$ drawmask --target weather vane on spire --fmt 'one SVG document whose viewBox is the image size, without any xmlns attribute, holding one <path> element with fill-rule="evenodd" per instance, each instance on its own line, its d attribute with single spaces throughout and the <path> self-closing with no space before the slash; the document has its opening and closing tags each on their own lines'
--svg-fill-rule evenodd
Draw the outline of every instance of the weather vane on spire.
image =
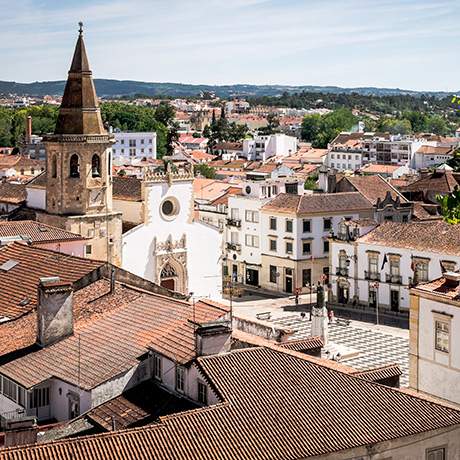
<svg viewBox="0 0 460 460">
<path fill-rule="evenodd" d="M 83 22 L 80 21 L 78 24 L 79 24 L 79 34 L 82 35 L 83 31 Z"/>
</svg>

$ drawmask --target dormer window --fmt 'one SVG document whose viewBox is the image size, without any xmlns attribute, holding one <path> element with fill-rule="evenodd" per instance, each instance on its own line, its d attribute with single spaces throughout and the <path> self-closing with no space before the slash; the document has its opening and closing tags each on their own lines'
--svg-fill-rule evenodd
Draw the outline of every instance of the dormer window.
<svg viewBox="0 0 460 460">
<path fill-rule="evenodd" d="M 92 158 L 92 177 L 99 177 L 101 176 L 100 159 L 99 155 L 95 154 L 94 154 Z"/>
<path fill-rule="evenodd" d="M 69 174 L 71 178 L 79 178 L 80 176 L 80 171 L 79 158 L 77 154 L 73 154 L 70 159 L 70 174 Z"/>
</svg>

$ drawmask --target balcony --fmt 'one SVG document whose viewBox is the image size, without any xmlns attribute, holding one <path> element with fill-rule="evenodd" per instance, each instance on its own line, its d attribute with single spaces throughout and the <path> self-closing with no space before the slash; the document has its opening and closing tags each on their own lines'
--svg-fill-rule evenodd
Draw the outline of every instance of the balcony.
<svg viewBox="0 0 460 460">
<path fill-rule="evenodd" d="M 380 273 L 367 271 L 364 271 L 364 276 L 366 280 L 376 281 L 380 281 Z"/>
<path fill-rule="evenodd" d="M 336 275 L 339 276 L 348 277 L 349 275 L 349 269 L 345 267 L 337 267 L 336 270 Z"/>
<path fill-rule="evenodd" d="M 235 243 L 227 243 L 226 246 L 227 250 L 229 250 L 239 252 L 241 251 L 241 244 Z"/>
<path fill-rule="evenodd" d="M 239 219 L 227 218 L 227 225 L 230 226 L 237 227 L 241 227 L 241 219 Z"/>
<path fill-rule="evenodd" d="M 396 284 L 402 284 L 402 276 L 400 275 L 386 274 L 386 281 L 387 283 Z"/>
</svg>

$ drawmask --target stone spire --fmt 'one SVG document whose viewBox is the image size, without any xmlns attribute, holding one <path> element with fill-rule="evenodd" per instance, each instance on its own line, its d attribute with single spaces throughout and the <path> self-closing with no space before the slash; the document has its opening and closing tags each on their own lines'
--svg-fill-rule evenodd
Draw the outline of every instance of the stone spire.
<svg viewBox="0 0 460 460">
<path fill-rule="evenodd" d="M 89 65 L 83 38 L 83 25 L 80 21 L 79 26 L 79 34 L 67 80 L 55 130 L 55 135 L 94 135 L 107 134 L 104 128 L 101 116 L 91 71 Z"/>
</svg>

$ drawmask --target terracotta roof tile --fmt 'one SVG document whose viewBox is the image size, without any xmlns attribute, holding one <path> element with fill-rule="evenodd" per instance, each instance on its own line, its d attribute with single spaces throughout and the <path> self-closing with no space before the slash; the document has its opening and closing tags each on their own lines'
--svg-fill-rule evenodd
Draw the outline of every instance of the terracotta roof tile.
<svg viewBox="0 0 460 460">
<path fill-rule="evenodd" d="M 442 221 L 431 221 L 429 222 L 413 222 L 407 223 L 387 222 L 383 223 L 370 232 L 358 239 L 359 242 L 375 244 L 390 247 L 396 247 L 431 252 L 455 255 L 460 255 L 460 225 L 450 225 Z"/>
<path fill-rule="evenodd" d="M 91 316 L 91 321 L 81 323 L 77 333 L 50 346 L 31 353 L 0 366 L 0 372 L 27 388 L 31 387 L 50 378 L 55 377 L 86 389 L 91 389 L 136 365 L 139 357 L 146 353 L 149 347 L 164 355 L 182 363 L 186 363 L 195 357 L 195 344 L 194 327 L 188 320 L 195 316 L 196 321 L 201 322 L 216 320 L 227 312 L 226 307 L 204 301 L 196 302 L 194 313 L 192 305 L 187 302 L 116 284 L 115 293 L 108 293 L 106 289 L 100 289 L 97 297 L 92 285 L 75 293 L 76 301 L 91 301 L 92 307 L 102 312 L 100 317 Z M 118 309 L 109 307 L 117 299 Z"/>
<path fill-rule="evenodd" d="M 460 411 L 390 388 L 333 370 L 282 351 L 259 347 L 198 359 L 198 366 L 217 389 L 223 400 L 220 404 L 163 417 L 159 423 L 142 428 L 21 447 L 10 448 L 0 451 L 0 460 L 55 460 L 59 459 L 88 460 L 119 460 L 150 459 L 203 460 L 208 459 L 233 460 L 245 459 L 258 460 L 296 459 L 327 455 L 336 452 L 410 436 L 460 424 Z"/>
<path fill-rule="evenodd" d="M 15 184 L 8 182 L 0 182 L 0 202 L 14 204 L 20 204 L 26 201 L 26 188 L 24 184 Z"/>
<path fill-rule="evenodd" d="M 274 199 L 262 207 L 263 210 L 269 210 L 283 212 L 296 213 L 297 215 L 313 213 L 320 213 L 325 214 L 333 212 L 348 212 L 362 210 L 371 210 L 372 204 L 360 192 L 344 192 L 342 193 L 325 193 L 298 195 L 286 194 L 285 193 L 277 195 Z"/>
<path fill-rule="evenodd" d="M 0 265 L 11 260 L 19 263 L 7 271 L 0 270 L 0 284 L 2 288 L 0 292 L 0 316 L 5 316 L 11 320 L 19 317 L 27 313 L 36 307 L 37 295 L 37 286 L 41 277 L 54 276 L 59 276 L 61 281 L 76 284 L 85 276 L 103 266 L 105 263 L 59 253 L 19 243 L 12 243 L 0 248 Z M 28 301 L 28 303 L 21 305 L 22 301 Z"/>
<path fill-rule="evenodd" d="M 41 243 L 63 241 L 71 241 L 84 240 L 85 238 L 77 234 L 55 227 L 34 221 L 28 220 L 24 220 L 20 221 L 10 221 L 0 222 L 0 237 L 25 236 L 29 237 L 32 243 Z"/>
<path fill-rule="evenodd" d="M 124 177 L 120 176 L 113 176 L 113 199 L 132 201 L 142 201 L 142 181 L 134 176 L 128 176 Z"/>
</svg>

